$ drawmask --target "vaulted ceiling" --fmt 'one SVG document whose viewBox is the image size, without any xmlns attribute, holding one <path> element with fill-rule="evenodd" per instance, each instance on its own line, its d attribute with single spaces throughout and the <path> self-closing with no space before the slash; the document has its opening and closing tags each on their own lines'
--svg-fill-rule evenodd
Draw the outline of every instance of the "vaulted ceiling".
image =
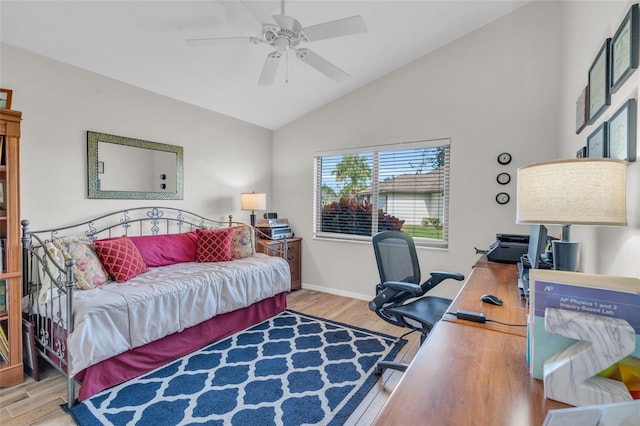
<svg viewBox="0 0 640 426">
<path fill-rule="evenodd" d="M 275 129 L 328 103 L 524 5 L 527 0 L 413 1 L 330 1 L 292 0 L 285 3 L 285 14 L 294 18 L 304 27 L 358 15 L 366 22 L 367 32 L 320 40 L 301 44 L 351 76 L 337 83 L 301 60 L 290 50 L 283 52 L 273 85 L 259 85 L 258 81 L 267 55 L 275 49 L 266 43 L 252 44 L 247 37 L 260 37 L 262 25 L 247 5 L 237 1 L 159 1 L 149 0 L 127 1 L 22 1 L 2 0 L 0 4 L 0 41 L 4 43 L 195 105 L 271 129 Z M 188 44 L 189 39 L 244 36 L 243 40 L 201 45 Z M 281 15 L 282 2 L 278 1 L 261 1 L 257 6 L 271 15 Z"/>
</svg>

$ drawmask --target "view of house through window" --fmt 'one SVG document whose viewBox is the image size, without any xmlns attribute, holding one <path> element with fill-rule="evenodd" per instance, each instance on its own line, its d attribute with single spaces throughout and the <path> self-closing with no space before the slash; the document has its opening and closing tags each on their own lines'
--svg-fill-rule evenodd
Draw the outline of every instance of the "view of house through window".
<svg viewBox="0 0 640 426">
<path fill-rule="evenodd" d="M 343 151 L 317 153 L 315 157 L 315 188 L 314 233 L 317 237 L 348 239 L 368 239 L 377 232 L 392 229 L 401 230 L 413 236 L 417 245 L 447 247 L 448 232 L 449 139 L 396 144 Z"/>
</svg>

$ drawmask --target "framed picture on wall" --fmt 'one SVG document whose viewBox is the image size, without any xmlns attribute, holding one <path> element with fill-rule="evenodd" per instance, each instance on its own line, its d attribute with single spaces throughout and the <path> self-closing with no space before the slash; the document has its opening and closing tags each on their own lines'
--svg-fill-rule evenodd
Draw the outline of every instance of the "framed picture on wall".
<svg viewBox="0 0 640 426">
<path fill-rule="evenodd" d="M 588 96 L 589 106 L 588 110 L 589 116 L 589 124 L 593 124 L 597 118 L 601 115 L 610 103 L 609 78 L 609 56 L 611 39 L 609 37 L 600 49 L 589 70 L 588 77 Z"/>
<path fill-rule="evenodd" d="M 610 78 L 611 93 L 615 93 L 635 70 L 638 66 L 639 52 L 638 53 L 639 39 L 638 19 L 639 9 L 638 4 L 634 4 L 629 11 L 620 25 L 611 41 L 611 55 Z"/>
<path fill-rule="evenodd" d="M 608 123 L 605 121 L 592 132 L 587 138 L 587 157 L 592 158 L 603 158 L 608 156 L 607 149 L 607 139 L 608 135 L 607 131 L 608 127 Z"/>
<path fill-rule="evenodd" d="M 609 121 L 607 142 L 608 144 L 608 156 L 611 158 L 619 159 L 631 162 L 635 161 L 636 157 L 636 99 L 629 99 L 612 117 Z"/>
<path fill-rule="evenodd" d="M 578 134 L 586 127 L 588 120 L 588 100 L 587 98 L 588 94 L 588 86 L 583 89 L 576 102 L 576 134 Z"/>
</svg>

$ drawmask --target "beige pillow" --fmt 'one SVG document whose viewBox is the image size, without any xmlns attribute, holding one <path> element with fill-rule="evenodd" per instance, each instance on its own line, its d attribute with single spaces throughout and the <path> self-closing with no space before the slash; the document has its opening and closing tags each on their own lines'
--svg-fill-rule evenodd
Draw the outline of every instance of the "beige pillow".
<svg viewBox="0 0 640 426">
<path fill-rule="evenodd" d="M 65 259 L 73 259 L 77 262 L 74 267 L 74 276 L 76 280 L 76 288 L 83 290 L 92 289 L 105 283 L 110 281 L 108 273 L 100 261 L 91 242 L 87 239 L 74 237 L 62 237 L 53 240 L 53 244 L 61 251 Z"/>
<path fill-rule="evenodd" d="M 39 271 L 40 275 L 41 289 L 39 295 L 39 303 L 44 304 L 50 300 L 51 288 L 56 288 L 49 274 L 44 270 L 44 266 L 40 264 L 41 268 Z M 47 242 L 44 249 L 50 253 L 56 263 L 64 267 L 65 260 L 61 251 L 51 243 Z M 59 271 L 51 259 L 47 258 L 47 268 L 52 277 L 57 278 Z M 46 254 L 42 255 L 46 257 Z"/>
<path fill-rule="evenodd" d="M 239 225 L 233 227 L 231 247 L 233 259 L 239 259 L 253 256 L 255 253 L 255 245 L 253 227 L 246 225 Z"/>
</svg>

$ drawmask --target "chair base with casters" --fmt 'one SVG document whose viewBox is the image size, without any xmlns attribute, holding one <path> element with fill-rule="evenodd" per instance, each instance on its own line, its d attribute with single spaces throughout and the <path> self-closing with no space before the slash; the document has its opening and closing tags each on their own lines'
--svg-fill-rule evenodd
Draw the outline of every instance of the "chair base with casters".
<svg viewBox="0 0 640 426">
<path fill-rule="evenodd" d="M 427 295 L 425 294 L 446 279 L 464 280 L 464 275 L 454 272 L 432 271 L 428 280 L 420 284 L 421 275 L 414 242 L 412 237 L 402 231 L 383 231 L 373 236 L 373 246 L 381 282 L 376 285 L 376 296 L 369 304 L 369 308 L 386 321 L 397 326 L 411 329 L 410 333 L 414 331 L 420 331 L 420 343 L 422 344 L 433 327 L 447 311 L 453 300 L 447 298 Z M 399 362 L 391 361 L 380 361 L 376 367 L 376 373 L 381 374 L 387 368 L 405 372 L 407 365 Z"/>
<path fill-rule="evenodd" d="M 382 375 L 385 369 L 390 369 L 398 371 L 403 372 L 408 368 L 408 364 L 395 361 L 379 361 L 376 365 L 374 372 L 374 374 L 378 375 Z"/>
</svg>

